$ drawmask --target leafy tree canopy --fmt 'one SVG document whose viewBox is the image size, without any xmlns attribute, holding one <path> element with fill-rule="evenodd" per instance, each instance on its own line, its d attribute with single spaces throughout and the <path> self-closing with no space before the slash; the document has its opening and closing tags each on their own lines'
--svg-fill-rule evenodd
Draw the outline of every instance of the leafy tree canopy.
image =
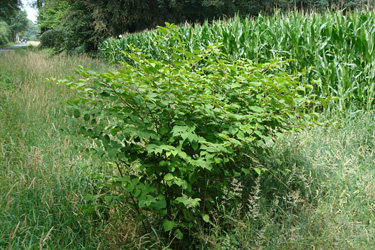
<svg viewBox="0 0 375 250">
<path fill-rule="evenodd" d="M 7 22 L 9 25 L 10 19 L 18 10 L 20 10 L 21 2 L 20 0 L 0 0 L 0 20 Z"/>
<path fill-rule="evenodd" d="M 38 35 L 40 32 L 40 28 L 30 20 L 28 22 L 28 29 L 22 37 L 22 39 L 24 39 L 30 41 L 38 41 Z"/>
<path fill-rule="evenodd" d="M 38 3 L 41 5 L 37 5 L 39 10 L 38 17 L 38 23 L 42 31 L 46 31 L 50 29 L 54 29 L 60 24 L 63 19 L 67 14 L 70 6 L 68 2 L 66 1 L 60 1 L 46 0 L 48 1 L 43 1 L 43 3 Z"/>
<path fill-rule="evenodd" d="M 12 33 L 14 34 L 26 31 L 28 29 L 29 21 L 27 17 L 27 15 L 25 11 L 19 10 L 11 17 L 9 26 Z"/>
</svg>

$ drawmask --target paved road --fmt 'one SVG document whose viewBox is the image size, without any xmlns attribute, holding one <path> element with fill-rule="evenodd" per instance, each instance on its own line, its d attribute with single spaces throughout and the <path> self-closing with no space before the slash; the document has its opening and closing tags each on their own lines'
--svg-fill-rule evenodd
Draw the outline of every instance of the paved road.
<svg viewBox="0 0 375 250">
<path fill-rule="evenodd" d="M 4 48 L 0 48 L 0 53 L 15 49 L 29 45 L 26 43 L 22 43 L 20 44 Z"/>
</svg>

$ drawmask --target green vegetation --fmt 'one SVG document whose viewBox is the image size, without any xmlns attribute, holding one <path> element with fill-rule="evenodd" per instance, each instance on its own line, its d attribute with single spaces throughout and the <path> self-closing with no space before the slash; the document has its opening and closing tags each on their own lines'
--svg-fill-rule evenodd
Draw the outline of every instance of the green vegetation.
<svg viewBox="0 0 375 250">
<path fill-rule="evenodd" d="M 276 141 L 271 147 L 273 153 L 262 166 L 273 172 L 279 168 L 290 169 L 288 173 L 274 175 L 265 173 L 260 176 L 250 188 L 247 181 L 233 182 L 232 192 L 237 193 L 238 201 L 234 203 L 217 205 L 220 209 L 215 213 L 216 221 L 209 234 L 202 235 L 202 239 L 211 245 L 211 249 L 373 249 L 375 245 L 374 241 L 375 235 L 373 218 L 374 214 L 374 190 L 373 179 L 375 175 L 373 166 L 375 162 L 374 153 L 375 125 L 373 112 L 359 113 L 346 116 L 341 125 L 315 127 L 296 133 L 288 135 L 284 138 Z M 338 120 L 337 116 L 325 116 L 327 120 Z M 231 230 L 220 231 L 226 224 L 231 226 Z M 242 200 L 243 194 L 249 194 L 248 199 Z"/>
<path fill-rule="evenodd" d="M 31 21 L 29 20 L 28 24 L 28 28 L 26 32 L 22 35 L 21 39 L 24 39 L 28 41 L 39 41 L 39 40 L 38 36 L 40 32 L 40 28 L 35 24 Z"/>
<path fill-rule="evenodd" d="M 304 11 L 310 10 L 319 11 L 344 9 L 348 11 L 356 8 L 370 7 L 374 4 L 365 0 L 279 0 L 268 0 L 264 1 L 256 0 L 186 0 L 182 1 L 170 0 L 109 0 L 105 1 L 95 0 L 78 0 L 74 1 L 68 0 L 37 0 L 39 12 L 38 22 L 42 28 L 42 45 L 53 48 L 58 52 L 63 50 L 77 53 L 96 52 L 99 44 L 107 38 L 154 28 L 167 22 L 179 24 L 184 23 L 202 23 L 206 21 L 210 22 L 225 17 L 232 17 L 237 14 L 243 17 L 248 16 L 269 15 L 274 14 L 276 9 L 280 12 L 288 12 L 292 9 Z M 55 36 L 58 43 L 52 41 Z M 44 33 L 47 38 L 43 39 Z"/>
<path fill-rule="evenodd" d="M 0 48 L 4 48 L 16 45 L 18 43 L 6 43 L 8 44 L 0 45 Z"/>
<path fill-rule="evenodd" d="M 26 13 L 23 11 L 19 10 L 10 18 L 8 23 L 1 18 L 1 15 L 0 18 L 0 45 L 2 45 L 11 42 L 15 42 L 16 40 L 16 35 L 20 35 L 28 29 L 28 20 L 26 17 Z"/>
<path fill-rule="evenodd" d="M 62 109 L 62 102 L 67 100 L 71 95 L 69 91 L 53 84 L 46 83 L 46 79 L 53 76 L 58 77 L 64 77 L 71 74 L 75 65 L 80 64 L 93 68 L 104 68 L 105 66 L 97 61 L 87 58 L 67 57 L 62 55 L 53 57 L 45 53 L 32 51 L 28 48 L 0 54 L 0 174 L 0 249 L 95 249 L 99 244 L 104 245 L 105 240 L 97 234 L 101 222 L 85 211 L 84 194 L 91 193 L 93 189 L 83 167 L 91 161 L 82 159 L 69 138 L 59 130 L 64 123 L 61 113 Z"/>
<path fill-rule="evenodd" d="M 9 27 L 6 22 L 2 21 L 0 21 L 0 46 L 8 43 L 9 42 L 10 32 L 10 31 Z"/>
<path fill-rule="evenodd" d="M 17 34 L 19 36 L 17 37 L 22 37 L 23 33 L 27 31 L 29 23 L 29 20 L 27 19 L 27 15 L 25 11 L 17 11 L 11 19 L 9 27 L 10 29 L 13 41 L 17 41 L 16 38 Z"/>
<path fill-rule="evenodd" d="M 321 82 L 315 85 L 315 94 L 322 98 L 339 97 L 336 108 L 342 111 L 349 107 L 370 109 L 374 104 L 374 86 L 373 82 L 375 66 L 375 55 L 373 51 L 375 44 L 375 31 L 373 27 L 375 23 L 375 11 L 356 11 L 345 15 L 341 12 L 311 13 L 292 12 L 284 15 L 280 14 L 270 17 L 249 18 L 241 19 L 237 17 L 228 21 L 221 21 L 199 25 L 185 25 L 178 28 L 178 36 L 189 51 L 200 50 L 214 43 L 220 43 L 222 52 L 229 55 L 231 59 L 247 58 L 257 63 L 263 63 L 275 58 L 296 59 L 290 66 L 290 70 L 297 72 L 308 70 L 308 77 L 310 82 L 317 80 Z M 127 46 L 131 44 L 140 49 L 151 58 L 158 60 L 164 56 L 158 47 L 160 33 L 156 31 L 127 35 L 120 39 L 109 39 L 100 45 L 100 56 L 112 62 L 127 61 L 126 55 L 122 54 L 121 51 L 129 51 Z"/>
<path fill-rule="evenodd" d="M 94 140 L 88 148 L 95 155 L 101 155 L 119 168 L 120 174 L 119 179 L 114 179 L 120 187 L 118 199 L 124 199 L 132 203 L 139 216 L 145 216 L 145 211 L 151 211 L 145 218 L 152 217 L 153 219 L 141 219 L 147 231 L 146 221 L 162 237 L 182 239 L 192 247 L 199 245 L 192 235 L 200 230 L 205 231 L 211 219 L 209 213 L 215 209 L 217 202 L 221 203 L 234 178 L 243 175 L 251 175 L 254 170 L 260 173 L 261 169 L 255 167 L 255 161 L 260 160 L 253 153 L 262 152 L 265 157 L 264 144 L 275 137 L 293 129 L 304 121 L 304 113 L 308 111 L 306 107 L 313 104 L 306 95 L 306 89 L 314 86 L 301 84 L 297 81 L 301 75 L 291 76 L 284 72 L 282 62 L 255 64 L 248 60 L 240 60 L 233 62 L 218 59 L 224 56 L 217 47 L 211 46 L 205 50 L 192 53 L 183 49 L 176 39 L 172 53 L 168 45 L 177 33 L 170 24 L 167 28 L 158 28 L 164 41 L 158 44 L 159 51 L 165 56 L 165 60 L 149 60 L 140 52 L 127 55 L 136 65 L 125 64 L 123 69 L 115 73 L 100 74 L 84 69 L 78 71 L 83 78 L 76 81 L 66 80 L 61 82 L 79 92 L 79 99 L 70 102 L 68 115 L 71 122 L 66 129 L 71 133 L 77 132 Z M 115 199 L 112 194 L 108 199 Z"/>
<path fill-rule="evenodd" d="M 123 64 L 118 71 L 90 58 L 55 56 L 29 48 L 0 54 L 0 222 L 0 249 L 306 249 L 375 249 L 374 201 L 375 125 L 373 106 L 373 40 L 374 12 L 307 14 L 295 13 L 265 18 L 221 21 L 216 23 L 181 27 L 131 35 L 119 40 L 106 41 L 102 47 L 102 54 L 115 61 L 122 60 Z M 67 77 L 76 64 L 84 65 L 75 70 L 78 75 L 59 81 L 72 89 L 54 84 L 46 79 Z M 307 119 L 313 110 L 321 111 L 316 123 L 309 123 Z M 121 58 L 116 57 L 119 50 L 126 50 Z"/>
<path fill-rule="evenodd" d="M 0 20 L 2 20 L 8 23 L 10 22 L 10 20 L 15 13 L 20 10 L 20 1 L 16 0 L 0 0 L 0 7 L 1 5 L 0 12 Z"/>
<path fill-rule="evenodd" d="M 21 1 L 15 0 L 0 0 L 0 46 L 8 43 L 16 41 L 16 34 L 21 35 L 21 33 L 27 30 L 28 26 L 28 20 L 26 17 L 26 12 L 20 9 L 21 5 Z"/>
</svg>

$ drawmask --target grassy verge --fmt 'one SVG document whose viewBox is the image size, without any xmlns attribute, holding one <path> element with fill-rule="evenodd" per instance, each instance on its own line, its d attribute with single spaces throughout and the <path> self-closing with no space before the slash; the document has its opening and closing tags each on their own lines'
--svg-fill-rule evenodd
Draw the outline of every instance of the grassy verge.
<svg viewBox="0 0 375 250">
<path fill-rule="evenodd" d="M 245 202 L 233 203 L 226 207 L 221 205 L 221 213 L 217 215 L 218 223 L 212 228 L 210 237 L 202 236 L 214 249 L 375 249 L 375 224 L 373 219 L 375 214 L 375 186 L 373 182 L 375 175 L 374 164 L 375 166 L 375 125 L 373 113 L 362 113 L 345 119 L 342 124 L 324 127 L 315 127 L 287 137 L 273 145 L 274 155 L 263 164 L 268 170 L 283 169 L 291 170 L 284 175 L 279 173 L 274 175 L 266 172 L 255 181 L 256 185 L 250 190 L 246 187 L 247 179 L 234 185 L 234 190 L 243 190 L 248 195 Z M 233 231 L 223 232 L 219 230 L 223 223 L 233 224 Z"/>
<path fill-rule="evenodd" d="M 69 91 L 59 86 L 45 81 L 49 77 L 64 77 L 72 74 L 75 65 L 81 64 L 91 68 L 100 68 L 105 67 L 97 61 L 86 58 L 59 56 L 51 56 L 45 53 L 32 51 L 28 48 L 0 54 L 0 173 L 2 177 L 0 181 L 0 249 L 95 249 L 105 245 L 105 241 L 96 232 L 100 226 L 90 214 L 85 213 L 83 197 L 86 192 L 90 192 L 90 184 L 84 174 L 81 166 L 87 163 L 73 148 L 73 144 L 59 129 L 64 121 L 61 114 L 61 103 L 66 100 L 70 95 Z"/>
<path fill-rule="evenodd" d="M 16 45 L 18 43 L 7 43 L 9 44 L 0 45 L 0 48 L 4 48 Z"/>
</svg>

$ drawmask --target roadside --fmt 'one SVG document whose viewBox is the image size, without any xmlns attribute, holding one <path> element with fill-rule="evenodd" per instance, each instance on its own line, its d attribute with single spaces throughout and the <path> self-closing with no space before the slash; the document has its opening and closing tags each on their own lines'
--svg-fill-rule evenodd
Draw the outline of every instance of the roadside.
<svg viewBox="0 0 375 250">
<path fill-rule="evenodd" d="M 0 53 L 19 48 L 30 45 L 34 46 L 38 46 L 40 42 L 39 42 L 29 41 L 31 42 L 17 44 L 12 46 L 1 48 L 0 49 Z"/>
<path fill-rule="evenodd" d="M 4 44 L 0 45 L 0 49 L 12 46 L 18 44 L 16 43 L 7 43 L 9 44 Z"/>
<path fill-rule="evenodd" d="M 0 53 L 15 49 L 26 46 L 28 46 L 28 44 L 26 43 L 22 43 L 20 44 L 15 45 L 8 47 L 2 48 L 0 49 Z"/>
<path fill-rule="evenodd" d="M 78 143 L 74 144 L 60 128 L 64 126 L 63 105 L 72 95 L 71 90 L 45 80 L 54 76 L 59 79 L 74 75 L 73 70 L 79 65 L 96 70 L 113 70 L 108 66 L 99 60 L 86 57 L 60 55 L 53 55 L 28 47 L 19 49 L 0 54 L 0 237 L 0 249 L 100 249 L 109 249 L 105 236 L 100 234 L 102 222 L 98 221 L 95 212 L 86 212 L 86 203 L 84 199 L 86 194 L 98 194 L 95 190 L 91 189 L 91 182 L 85 174 L 88 166 L 98 169 L 101 165 L 82 158 L 74 148 Z"/>
</svg>

